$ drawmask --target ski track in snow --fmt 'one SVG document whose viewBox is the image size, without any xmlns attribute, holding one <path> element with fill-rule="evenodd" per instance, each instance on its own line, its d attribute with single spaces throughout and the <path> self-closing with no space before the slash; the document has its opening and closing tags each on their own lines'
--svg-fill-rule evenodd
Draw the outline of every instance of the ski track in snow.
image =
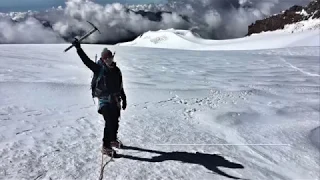
<svg viewBox="0 0 320 180">
<path fill-rule="evenodd" d="M 310 47 L 306 48 L 290 48 L 290 54 L 286 49 L 255 51 L 243 51 L 207 52 L 119 47 L 111 47 L 117 54 L 117 62 L 123 72 L 124 84 L 128 99 L 128 109 L 121 114 L 119 137 L 128 148 L 117 152 L 122 154 L 122 158 L 116 159 L 105 167 L 104 179 L 178 179 L 189 180 L 230 179 L 234 178 L 251 179 L 320 179 L 319 148 L 314 142 L 319 142 L 315 128 L 319 127 L 319 77 L 314 75 L 319 75 L 319 49 Z M 101 157 L 100 153 L 104 122 L 91 98 L 89 85 L 92 73 L 82 63 L 73 49 L 66 53 L 61 53 L 66 46 L 62 45 L 1 45 L 0 90 L 1 99 L 0 104 L 0 179 L 51 179 L 98 179 Z M 104 47 L 92 45 L 82 45 L 92 59 Z M 15 46 L 19 46 L 20 51 L 13 50 Z"/>
<path fill-rule="evenodd" d="M 311 76 L 320 77 L 320 75 L 318 74 L 308 72 L 300 68 L 293 65 L 285 60 L 284 58 L 280 57 L 279 57 L 283 62 L 289 65 L 289 67 L 290 67 L 297 70 L 306 75 Z M 289 54 L 292 55 L 291 51 L 290 50 L 289 48 L 288 50 Z"/>
<path fill-rule="evenodd" d="M 306 75 L 310 76 L 314 76 L 319 77 L 320 75 L 319 74 L 315 74 L 308 72 L 305 71 L 289 63 L 282 58 L 281 59 L 292 68 L 297 70 Z"/>
</svg>

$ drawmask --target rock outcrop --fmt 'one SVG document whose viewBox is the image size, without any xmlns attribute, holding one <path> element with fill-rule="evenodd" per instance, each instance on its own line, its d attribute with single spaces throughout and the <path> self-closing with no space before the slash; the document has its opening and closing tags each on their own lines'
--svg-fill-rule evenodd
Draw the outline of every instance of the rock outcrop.
<svg viewBox="0 0 320 180">
<path fill-rule="evenodd" d="M 266 31 L 272 31 L 280 29 L 283 29 L 285 25 L 290 24 L 309 19 L 310 18 L 320 18 L 320 0 L 313 0 L 313 1 L 308 4 L 308 5 L 304 7 L 295 5 L 279 14 L 274 15 L 262 20 L 259 20 L 252 24 L 248 27 L 248 34 L 246 35 L 250 35 L 256 33 L 260 33 Z"/>
</svg>

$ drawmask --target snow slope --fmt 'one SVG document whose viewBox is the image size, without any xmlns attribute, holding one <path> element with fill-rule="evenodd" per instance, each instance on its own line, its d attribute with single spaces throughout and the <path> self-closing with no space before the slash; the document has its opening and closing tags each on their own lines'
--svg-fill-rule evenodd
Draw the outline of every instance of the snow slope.
<svg viewBox="0 0 320 180">
<path fill-rule="evenodd" d="M 105 166 L 104 179 L 126 180 L 155 179 L 207 180 L 216 179 L 314 179 L 320 179 L 319 130 L 319 73 L 319 47 L 307 47 L 276 49 L 253 51 L 193 51 L 114 46 L 111 50 L 116 50 L 116 59 L 123 72 L 124 84 L 128 99 L 128 109 L 121 114 L 119 137 L 127 147 L 118 151 L 122 157 Z M 104 121 L 96 112 L 97 108 L 90 96 L 90 78 L 92 74 L 82 63 L 73 49 L 66 53 L 62 51 L 69 45 L 0 45 L 0 158 L 0 178 L 5 180 L 30 179 L 64 180 L 81 179 L 85 180 L 98 179 L 99 175 L 101 156 L 100 152 Z M 97 45 L 83 45 L 84 49 L 92 59 L 105 46 Z"/>
<path fill-rule="evenodd" d="M 177 30 L 173 29 L 156 31 L 150 31 L 144 34 L 132 41 L 118 44 L 120 46 L 134 46 L 143 47 L 179 49 L 198 50 L 256 50 L 277 48 L 311 46 L 320 46 L 320 19 L 311 19 L 286 26 L 283 30 L 279 30 L 271 32 L 266 32 L 252 35 L 247 37 L 227 40 L 211 40 L 203 39 L 194 34 L 190 31 L 186 30 Z"/>
</svg>

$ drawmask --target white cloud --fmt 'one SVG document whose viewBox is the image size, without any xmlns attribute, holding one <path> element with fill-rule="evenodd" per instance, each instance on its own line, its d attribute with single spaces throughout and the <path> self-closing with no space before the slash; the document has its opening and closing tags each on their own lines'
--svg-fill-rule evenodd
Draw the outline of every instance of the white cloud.
<svg viewBox="0 0 320 180">
<path fill-rule="evenodd" d="M 22 19 L 34 15 L 38 19 L 43 19 L 50 22 L 54 32 L 44 28 L 37 20 L 29 18 L 27 21 L 15 24 L 6 20 L 0 17 L 0 21 L 2 25 L 0 28 L 0 34 L 3 38 L 0 42 L 44 42 L 60 42 L 59 36 L 68 37 L 72 37 L 76 34 L 83 34 L 91 29 L 86 20 L 94 23 L 100 30 L 102 34 L 94 33 L 85 41 L 90 43 L 111 41 L 116 42 L 120 40 L 131 38 L 147 31 L 172 28 L 181 29 L 196 29 L 199 34 L 207 38 L 231 38 L 244 36 L 247 33 L 248 25 L 255 21 L 273 13 L 278 10 L 289 6 L 288 2 L 284 3 L 273 0 L 174 0 L 169 0 L 167 4 L 154 4 L 130 6 L 125 6 L 118 3 L 108 4 L 104 6 L 88 0 L 68 0 L 64 9 L 60 7 L 46 12 L 38 13 L 24 13 L 8 14 L 12 18 Z M 166 11 L 170 11 L 174 13 L 164 13 L 161 15 L 162 19 L 160 22 L 152 21 L 147 18 L 126 9 L 131 8 L 135 10 Z M 185 21 L 179 14 L 188 16 L 189 22 Z M 28 37 L 20 34 L 28 30 Z"/>
<path fill-rule="evenodd" d="M 57 34 L 52 31 L 48 29 L 45 29 L 38 21 L 33 18 L 28 18 L 27 20 L 21 23 L 15 23 L 9 20 L 1 20 L 0 23 L 0 43 L 60 43 L 64 41 L 57 35 Z"/>
<path fill-rule="evenodd" d="M 221 23 L 222 20 L 220 14 L 216 11 L 212 10 L 208 10 L 204 15 L 204 20 L 207 24 L 209 27 L 207 28 L 215 29 L 219 27 Z"/>
</svg>

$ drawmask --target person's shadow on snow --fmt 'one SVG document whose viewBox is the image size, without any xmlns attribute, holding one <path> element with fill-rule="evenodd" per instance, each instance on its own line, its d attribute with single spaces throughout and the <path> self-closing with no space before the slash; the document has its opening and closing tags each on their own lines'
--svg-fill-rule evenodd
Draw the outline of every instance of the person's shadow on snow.
<svg viewBox="0 0 320 180">
<path fill-rule="evenodd" d="M 201 165 L 205 167 L 213 172 L 226 177 L 234 179 L 240 179 L 242 178 L 235 177 L 227 174 L 219 169 L 217 168 L 219 167 L 232 168 L 237 168 L 242 169 L 245 167 L 243 165 L 236 163 L 231 162 L 227 160 L 223 157 L 219 155 L 215 154 L 207 154 L 196 152 L 197 153 L 179 152 L 165 152 L 153 150 L 145 149 L 138 147 L 127 146 L 123 146 L 122 150 L 123 149 L 132 150 L 142 151 L 152 153 L 161 154 L 158 156 L 152 157 L 151 159 L 147 158 L 143 158 L 129 155 L 118 154 L 117 157 L 120 158 L 125 158 L 133 160 L 143 161 L 150 162 L 161 162 L 169 160 L 179 161 L 185 163 L 196 164 Z"/>
</svg>

